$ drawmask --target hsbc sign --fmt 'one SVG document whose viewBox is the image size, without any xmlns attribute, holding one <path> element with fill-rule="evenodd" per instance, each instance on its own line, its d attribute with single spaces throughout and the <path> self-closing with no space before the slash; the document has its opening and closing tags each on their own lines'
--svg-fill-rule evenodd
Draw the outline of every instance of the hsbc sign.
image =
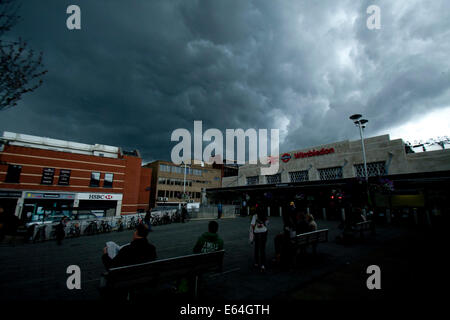
<svg viewBox="0 0 450 320">
<path fill-rule="evenodd" d="M 76 196 L 80 200 L 122 200 L 122 194 L 110 194 L 92 193 L 94 194 L 86 193 L 80 193 Z"/>
</svg>

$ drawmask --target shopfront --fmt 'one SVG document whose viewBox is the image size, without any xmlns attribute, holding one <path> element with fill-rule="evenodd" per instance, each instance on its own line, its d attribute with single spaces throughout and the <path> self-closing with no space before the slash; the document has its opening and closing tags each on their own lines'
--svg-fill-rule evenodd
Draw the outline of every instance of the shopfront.
<svg viewBox="0 0 450 320">
<path fill-rule="evenodd" d="M 99 217 L 104 217 L 120 215 L 123 195 L 122 194 L 102 193 L 76 193 L 75 206 L 76 208 L 90 210 L 91 212 Z"/>
<path fill-rule="evenodd" d="M 44 217 L 59 216 L 65 215 L 66 216 L 70 216 L 73 208 L 75 197 L 75 193 L 64 193 L 42 192 L 34 192 L 24 191 L 22 197 L 16 207 L 21 208 L 19 216 L 20 219 L 27 222 L 32 221 L 38 221 L 43 220 Z"/>
<path fill-rule="evenodd" d="M 18 201 L 22 196 L 22 192 L 20 191 L 6 190 L 0 190 L 0 207 L 4 208 L 5 212 L 16 212 L 16 209 Z"/>
</svg>

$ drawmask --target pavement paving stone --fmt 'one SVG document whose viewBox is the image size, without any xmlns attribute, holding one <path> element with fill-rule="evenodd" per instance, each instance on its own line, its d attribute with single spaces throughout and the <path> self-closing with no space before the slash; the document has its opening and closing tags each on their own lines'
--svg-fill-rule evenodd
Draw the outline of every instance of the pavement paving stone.
<svg viewBox="0 0 450 320">
<path fill-rule="evenodd" d="M 248 234 L 250 219 L 246 217 L 237 217 L 233 219 L 223 219 L 219 221 L 219 235 L 223 238 L 226 251 L 223 274 L 205 275 L 202 283 L 203 293 L 202 298 L 208 300 L 264 300 L 276 298 L 305 284 L 321 278 L 347 263 L 352 263 L 383 245 L 387 241 L 400 237 L 406 233 L 405 229 L 388 226 L 378 228 L 375 238 L 370 237 L 363 243 L 347 246 L 338 245 L 334 240 L 339 233 L 338 222 L 317 220 L 319 228 L 329 228 L 329 242 L 318 245 L 318 258 L 302 262 L 297 268 L 282 272 L 268 264 L 266 273 L 261 273 L 253 268 L 253 246 L 248 243 Z M 1 288 L 0 299 L 5 300 L 94 300 L 99 298 L 97 287 L 100 275 L 104 270 L 100 257 L 106 241 L 114 241 L 120 245 L 131 241 L 132 231 L 117 232 L 65 239 L 60 247 L 53 241 L 49 241 L 32 244 L 19 243 L 14 246 L 0 246 L 0 260 Z M 207 230 L 208 220 L 192 220 L 186 224 L 179 223 L 154 227 L 148 238 L 156 246 L 159 259 L 190 254 L 198 237 Z M 82 272 L 82 290 L 68 290 L 65 284 L 67 279 L 66 268 L 70 265 L 79 265 Z M 276 234 L 282 230 L 282 220 L 278 217 L 270 217 L 268 241 L 266 249 L 268 262 L 274 255 L 274 247 L 273 240 Z M 315 288 L 309 295 L 313 296 L 319 295 Z"/>
</svg>

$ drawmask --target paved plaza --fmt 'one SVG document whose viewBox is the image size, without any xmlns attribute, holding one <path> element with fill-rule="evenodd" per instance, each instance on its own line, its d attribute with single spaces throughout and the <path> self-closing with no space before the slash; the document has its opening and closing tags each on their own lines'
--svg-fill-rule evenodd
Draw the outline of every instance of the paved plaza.
<svg viewBox="0 0 450 320">
<path fill-rule="evenodd" d="M 361 292 L 367 296 L 366 280 L 368 276 L 365 272 L 369 264 L 381 264 L 393 287 L 402 269 L 409 273 L 407 260 L 401 258 L 401 251 L 408 246 L 407 239 L 417 239 L 416 231 L 406 228 L 387 226 L 377 228 L 377 233 L 374 237 L 370 236 L 362 243 L 345 246 L 336 243 L 335 238 L 339 233 L 338 222 L 317 220 L 319 229 L 329 228 L 329 242 L 318 246 L 318 254 L 316 258 L 303 261 L 296 267 L 286 271 L 282 271 L 268 263 L 268 271 L 263 274 L 253 269 L 253 247 L 248 242 L 249 217 L 238 217 L 219 220 L 219 234 L 223 238 L 226 251 L 223 272 L 219 274 L 204 275 L 200 299 L 205 301 L 244 300 L 343 299 L 342 292 L 348 293 L 347 298 L 361 298 Z M 104 269 L 100 257 L 106 241 L 114 241 L 121 245 L 131 241 L 132 230 L 124 231 L 70 239 L 65 239 L 62 246 L 57 246 L 55 240 L 33 244 L 19 243 L 15 246 L 1 245 L 0 250 L 0 293 L 0 300 L 94 300 L 99 298 L 98 290 L 99 278 Z M 156 246 L 158 258 L 167 258 L 190 254 L 199 235 L 207 230 L 208 220 L 194 220 L 184 224 L 180 223 L 154 227 L 149 236 L 149 241 Z M 82 290 L 68 290 L 66 286 L 67 277 L 66 268 L 70 265 L 77 265 L 81 268 L 82 278 Z M 282 229 L 282 219 L 273 216 L 270 220 L 267 248 L 267 261 L 274 257 L 273 237 Z M 371 297 L 380 298 L 380 294 Z"/>
</svg>

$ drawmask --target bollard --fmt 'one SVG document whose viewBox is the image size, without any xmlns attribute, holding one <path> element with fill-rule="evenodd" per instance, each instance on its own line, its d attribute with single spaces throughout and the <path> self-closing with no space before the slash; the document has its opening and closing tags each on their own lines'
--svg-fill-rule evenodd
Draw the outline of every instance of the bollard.
<svg viewBox="0 0 450 320">
<path fill-rule="evenodd" d="M 279 216 L 282 217 L 282 208 L 280 205 L 279 210 Z"/>
<path fill-rule="evenodd" d="M 345 221 L 345 217 L 346 219 L 345 214 L 345 208 L 341 208 L 341 213 L 342 221 Z"/>
<path fill-rule="evenodd" d="M 322 211 L 323 215 L 323 219 L 326 220 L 327 220 L 326 209 L 327 208 L 323 208 Z"/>
<path fill-rule="evenodd" d="M 363 208 L 362 211 L 363 216 L 366 218 L 367 218 L 367 212 L 366 208 Z"/>
<path fill-rule="evenodd" d="M 307 207 L 307 214 L 310 214 L 310 209 L 311 208 Z"/>
<path fill-rule="evenodd" d="M 250 214 L 250 208 L 251 207 L 247 206 L 247 216 L 251 215 Z"/>
<path fill-rule="evenodd" d="M 269 218 L 270 216 L 270 206 L 268 206 L 267 209 L 267 214 Z"/>
</svg>

